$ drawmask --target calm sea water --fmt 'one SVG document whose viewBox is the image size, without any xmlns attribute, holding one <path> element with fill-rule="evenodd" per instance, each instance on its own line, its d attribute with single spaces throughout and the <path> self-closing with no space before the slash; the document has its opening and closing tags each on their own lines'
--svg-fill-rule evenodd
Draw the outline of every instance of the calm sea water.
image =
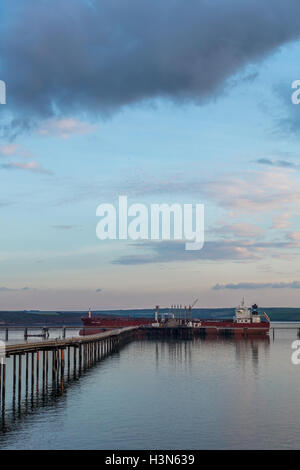
<svg viewBox="0 0 300 470">
<path fill-rule="evenodd" d="M 20 412 L 10 403 L 11 397 L 8 390 L 5 420 L 0 431 L 0 449 L 248 449 L 295 449 L 299 447 L 300 424 L 300 367 L 291 363 L 291 344 L 297 337 L 295 330 L 276 330 L 275 338 L 255 339 L 233 339 L 228 338 L 163 341 L 159 340 L 137 341 L 128 344 L 87 371 L 75 380 L 66 381 L 64 393 L 47 397 L 33 396 L 26 405 L 22 403 Z M 12 362 L 8 359 L 8 383 L 10 379 Z"/>
</svg>

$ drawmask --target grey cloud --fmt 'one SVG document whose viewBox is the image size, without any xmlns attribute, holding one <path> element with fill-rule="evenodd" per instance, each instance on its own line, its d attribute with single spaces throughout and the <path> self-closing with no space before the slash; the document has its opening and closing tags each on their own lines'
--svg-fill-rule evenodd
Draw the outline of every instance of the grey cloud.
<svg viewBox="0 0 300 470">
<path fill-rule="evenodd" d="M 27 291 L 32 289 L 28 287 L 18 288 L 12 288 L 4 287 L 0 287 L 0 292 L 4 292 L 21 291 Z"/>
<path fill-rule="evenodd" d="M 19 135 L 33 130 L 37 126 L 32 118 L 23 118 L 17 117 L 19 118 L 14 118 L 7 122 L 2 122 L 0 126 L 0 137 L 13 141 Z M 16 100 L 16 105 L 18 108 L 18 103 Z M 1 29 L 0 31 L 0 39 L 1 37 Z M 13 99 L 13 96 L 10 97 Z M 1 45 L 0 48 L 1 51 Z"/>
<path fill-rule="evenodd" d="M 289 161 L 285 160 L 274 160 L 266 158 L 261 158 L 257 160 L 256 159 L 256 163 L 265 165 L 278 167 L 289 168 L 297 168 L 297 165 Z"/>
<path fill-rule="evenodd" d="M 14 136 L 32 127 L 31 117 L 48 117 L 56 114 L 77 112 L 108 114 L 124 106 L 159 97 L 165 97 L 177 101 L 192 100 L 198 102 L 214 97 L 221 92 L 228 79 L 272 53 L 281 46 L 300 37 L 300 5 L 298 0 L 273 0 L 271 6 L 269 0 L 214 0 L 210 1 L 198 0 L 128 0 L 100 0 L 96 1 L 72 0 L 46 0 L 39 2 L 32 0 L 2 0 L 0 39 L 1 73 L 7 84 L 8 108 L 16 112 L 15 119 L 2 130 Z"/>
<path fill-rule="evenodd" d="M 34 161 L 30 161 L 32 162 L 12 162 L 5 164 L 0 165 L 0 168 L 7 170 L 22 170 L 29 171 L 35 173 L 40 173 L 50 175 L 52 175 L 52 172 L 46 169 L 36 162 Z"/>
<path fill-rule="evenodd" d="M 290 282 L 270 283 L 260 283 L 246 282 L 234 284 L 235 283 L 223 284 L 216 284 L 212 289 L 216 290 L 227 289 L 258 289 L 269 288 L 278 289 L 287 288 L 296 289 L 300 289 L 300 281 L 294 281 Z"/>
<path fill-rule="evenodd" d="M 186 251 L 184 241 L 163 241 L 159 242 L 147 241 L 131 244 L 138 250 L 146 250 L 146 254 L 136 254 L 123 256 L 113 261 L 113 264 L 126 265 L 137 265 L 153 263 L 159 263 L 179 261 L 197 261 L 201 260 L 210 261 L 228 260 L 237 261 L 251 261 L 261 259 L 265 253 L 261 250 L 272 248 L 283 248 L 291 246 L 289 243 L 252 243 L 241 241 L 220 241 L 206 241 L 202 250 L 196 251 Z"/>
<path fill-rule="evenodd" d="M 8 207 L 9 206 L 13 204 L 15 204 L 11 201 L 8 201 L 0 200 L 0 208 Z"/>
<path fill-rule="evenodd" d="M 62 230 L 70 230 L 75 229 L 79 227 L 78 225 L 67 225 L 60 224 L 56 225 L 52 225 L 51 227 L 55 229 Z"/>
</svg>

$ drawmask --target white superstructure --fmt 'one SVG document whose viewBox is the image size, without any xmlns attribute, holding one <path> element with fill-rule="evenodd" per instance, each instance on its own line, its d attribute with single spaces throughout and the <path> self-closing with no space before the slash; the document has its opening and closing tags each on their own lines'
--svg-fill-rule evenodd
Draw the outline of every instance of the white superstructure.
<svg viewBox="0 0 300 470">
<path fill-rule="evenodd" d="M 250 308 L 245 305 L 245 303 L 244 298 L 243 298 L 240 304 L 235 310 L 235 321 L 239 323 L 259 323 L 261 320 L 259 315 L 257 311 L 257 305 L 255 304 Z"/>
</svg>

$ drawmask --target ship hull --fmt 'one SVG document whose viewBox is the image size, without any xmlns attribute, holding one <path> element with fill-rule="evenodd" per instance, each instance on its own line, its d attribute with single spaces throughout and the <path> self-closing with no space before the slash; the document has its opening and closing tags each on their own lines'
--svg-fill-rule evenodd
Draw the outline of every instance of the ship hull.
<svg viewBox="0 0 300 470">
<path fill-rule="evenodd" d="M 247 336 L 252 335 L 257 336 L 269 334 L 270 322 L 259 322 L 243 323 L 232 320 L 194 320 L 189 325 L 194 331 L 196 333 L 208 335 L 226 335 Z M 153 320 L 149 318 L 142 318 L 106 316 L 107 317 L 82 317 L 83 326 L 87 330 L 83 330 L 81 334 L 91 334 L 98 333 L 107 329 L 130 327 L 130 326 L 141 327 L 151 327 L 153 324 Z M 159 328 L 171 327 L 170 321 L 169 323 L 168 321 L 159 325 Z M 185 325 L 179 323 L 178 324 L 172 325 L 172 327 L 180 327 Z"/>
<path fill-rule="evenodd" d="M 84 317 L 81 319 L 83 323 L 84 327 L 95 328 L 100 329 L 104 328 L 104 329 L 128 327 L 132 326 L 136 326 L 149 325 L 153 323 L 153 320 L 149 318 L 144 318 L 122 317 L 116 317 L 112 316 L 100 317 L 94 316 L 92 317 Z"/>
<path fill-rule="evenodd" d="M 214 335 L 223 334 L 227 334 L 240 336 L 257 335 L 265 335 L 269 333 L 270 325 L 268 322 L 248 323 L 241 323 L 234 321 L 214 321 L 205 320 L 194 323 L 194 329 L 198 328 L 207 334 Z"/>
</svg>

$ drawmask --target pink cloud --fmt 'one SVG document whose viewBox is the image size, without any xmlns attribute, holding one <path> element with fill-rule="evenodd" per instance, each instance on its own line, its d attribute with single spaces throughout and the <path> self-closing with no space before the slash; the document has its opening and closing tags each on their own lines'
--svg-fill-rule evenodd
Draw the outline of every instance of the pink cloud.
<svg viewBox="0 0 300 470">
<path fill-rule="evenodd" d="M 32 161 L 27 163 L 23 162 L 13 162 L 3 165 L 2 164 L 2 168 L 14 170 L 25 170 L 37 173 L 51 174 L 52 173 L 48 170 L 44 168 L 38 163 L 34 161 Z"/>
<path fill-rule="evenodd" d="M 264 212 L 272 210 L 276 210 L 293 204 L 298 203 L 300 196 L 299 181 L 292 177 L 292 170 L 275 169 L 271 171 L 252 171 L 246 172 L 239 176 L 233 177 L 225 175 L 222 180 L 212 181 L 206 184 L 204 189 L 209 197 L 213 199 L 222 206 L 240 212 Z"/>
<path fill-rule="evenodd" d="M 73 118 L 66 118 L 62 119 L 54 119 L 46 121 L 37 131 L 39 135 L 46 136 L 57 136 L 64 139 L 68 138 L 72 135 L 81 135 L 88 134 L 94 131 L 96 127 L 95 126 Z"/>
<path fill-rule="evenodd" d="M 300 230 L 292 232 L 291 231 L 288 235 L 288 238 L 293 241 L 298 242 L 300 241 Z"/>
<path fill-rule="evenodd" d="M 260 227 L 256 225 L 248 223 L 237 223 L 235 224 L 229 225 L 225 225 L 221 226 L 215 230 L 218 233 L 224 235 L 233 235 L 239 237 L 249 237 L 251 238 L 259 236 L 263 234 L 264 230 Z"/>
<path fill-rule="evenodd" d="M 275 229 L 285 229 L 291 226 L 291 223 L 290 218 L 294 215 L 290 213 L 283 213 L 279 215 L 278 215 L 273 218 L 272 228 Z"/>
<path fill-rule="evenodd" d="M 27 150 L 23 149 L 18 145 L 14 144 L 5 144 L 1 146 L 0 147 L 0 156 L 9 157 L 14 156 L 27 157 L 31 158 L 33 156 L 31 152 Z"/>
</svg>

